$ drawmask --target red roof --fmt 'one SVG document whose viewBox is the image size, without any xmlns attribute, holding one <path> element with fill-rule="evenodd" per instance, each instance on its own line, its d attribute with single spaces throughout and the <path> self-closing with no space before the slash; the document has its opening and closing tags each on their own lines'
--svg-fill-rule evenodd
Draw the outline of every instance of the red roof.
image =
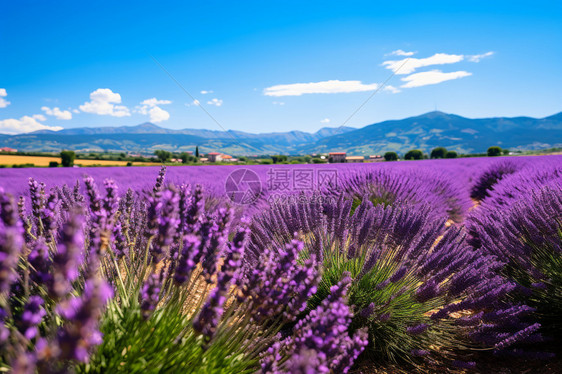
<svg viewBox="0 0 562 374">
<path fill-rule="evenodd" d="M 216 152 L 210 152 L 212 153 L 208 153 L 208 155 L 220 155 L 220 153 Z"/>
<path fill-rule="evenodd" d="M 345 152 L 330 152 L 329 155 L 344 155 L 347 153 Z"/>
</svg>

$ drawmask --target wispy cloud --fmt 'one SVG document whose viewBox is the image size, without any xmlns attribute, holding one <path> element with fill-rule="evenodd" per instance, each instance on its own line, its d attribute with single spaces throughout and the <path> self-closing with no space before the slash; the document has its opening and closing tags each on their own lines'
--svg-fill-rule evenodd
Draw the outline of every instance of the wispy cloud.
<svg viewBox="0 0 562 374">
<path fill-rule="evenodd" d="M 479 62 L 484 58 L 492 56 L 494 54 L 493 50 L 482 54 L 472 55 L 467 56 L 468 60 L 472 62 Z"/>
<path fill-rule="evenodd" d="M 409 51 L 409 52 L 408 52 L 400 49 L 393 51 L 385 55 L 389 56 L 393 56 L 391 55 L 398 56 L 411 56 L 415 54 L 416 52 Z"/>
<path fill-rule="evenodd" d="M 3 99 L 7 96 L 7 92 L 5 88 L 0 88 L 0 108 L 4 108 L 10 105 L 10 101 L 8 101 L 5 99 Z"/>
<path fill-rule="evenodd" d="M 353 80 L 346 81 L 334 80 L 327 81 L 278 85 L 272 86 L 264 89 L 264 95 L 269 96 L 281 97 L 282 96 L 300 96 L 304 94 L 316 94 L 339 93 L 345 93 L 371 91 L 376 90 L 380 85 L 376 83 L 370 84 L 363 84 L 361 81 Z"/>
<path fill-rule="evenodd" d="M 26 133 L 35 131 L 40 130 L 47 130 L 58 131 L 64 128 L 57 126 L 48 126 L 39 122 L 47 120 L 44 115 L 38 114 L 30 116 L 24 116 L 19 119 L 10 119 L 0 120 L 0 133 L 11 134 L 11 135 L 15 134 Z"/>
<path fill-rule="evenodd" d="M 91 93 L 90 96 L 91 101 L 87 102 L 79 106 L 80 110 L 87 113 L 102 115 L 108 115 L 118 117 L 131 116 L 130 111 L 126 106 L 120 105 L 115 105 L 121 103 L 121 98 L 120 94 L 112 92 L 112 90 L 107 88 L 99 88 Z"/>
<path fill-rule="evenodd" d="M 222 106 L 223 102 L 223 100 L 221 99 L 214 98 L 208 101 L 207 100 L 207 104 L 212 105 L 219 107 Z"/>
<path fill-rule="evenodd" d="M 68 120 L 72 119 L 72 114 L 70 111 L 66 110 L 61 110 L 60 108 L 56 107 L 52 108 L 52 109 L 46 106 L 41 107 L 42 112 L 43 110 L 47 115 L 54 116 L 60 120 Z"/>
<path fill-rule="evenodd" d="M 151 98 L 143 101 L 140 104 L 136 109 L 138 113 L 145 115 L 149 115 L 150 121 L 154 123 L 158 123 L 169 119 L 171 115 L 167 111 L 161 108 L 160 105 L 167 105 L 173 103 L 169 100 L 159 100 L 155 98 Z"/>
<path fill-rule="evenodd" d="M 272 104 L 281 106 L 285 105 L 285 102 L 275 101 L 273 101 Z"/>
<path fill-rule="evenodd" d="M 437 53 L 432 56 L 425 58 L 408 58 L 400 60 L 394 60 L 384 61 L 382 65 L 391 70 L 396 74 L 400 75 L 411 74 L 418 68 L 434 65 L 439 65 L 456 63 L 461 61 L 464 59 L 464 55 L 460 55 L 441 53 Z"/>
<path fill-rule="evenodd" d="M 204 95 L 206 94 L 210 94 L 214 92 L 213 90 L 203 90 L 199 92 Z"/>
<path fill-rule="evenodd" d="M 401 92 L 401 90 L 391 85 L 386 85 L 382 90 L 390 92 L 394 94 Z"/>
<path fill-rule="evenodd" d="M 326 124 L 331 122 L 332 121 L 328 118 L 325 118 L 323 119 L 319 122 L 324 123 Z"/>
<path fill-rule="evenodd" d="M 465 77 L 472 75 L 472 73 L 464 71 L 460 71 L 445 73 L 439 70 L 433 70 L 431 71 L 423 72 L 412 74 L 406 77 L 402 78 L 402 81 L 408 82 L 400 87 L 405 88 L 419 87 L 423 86 L 437 84 L 445 81 L 457 79 Z"/>
</svg>

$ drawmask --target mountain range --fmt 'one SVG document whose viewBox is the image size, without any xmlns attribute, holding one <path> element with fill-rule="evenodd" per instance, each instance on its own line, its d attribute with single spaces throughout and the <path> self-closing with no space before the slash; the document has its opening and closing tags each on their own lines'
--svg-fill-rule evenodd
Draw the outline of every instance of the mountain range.
<svg viewBox="0 0 562 374">
<path fill-rule="evenodd" d="M 356 155 L 380 154 L 390 150 L 402 153 L 415 148 L 428 151 L 439 145 L 463 153 L 484 153 L 489 146 L 496 145 L 513 150 L 534 150 L 562 146 L 562 112 L 545 118 L 517 117 L 510 118 L 502 117 L 471 119 L 452 114 L 435 111 L 418 116 L 376 123 L 358 129 L 350 127 L 329 128 L 325 127 L 314 133 L 299 131 L 265 133 L 257 134 L 231 130 L 219 131 L 200 129 L 190 129 L 172 130 L 149 123 L 132 126 L 110 127 L 83 127 L 54 131 L 44 130 L 18 135 L 0 135 L 0 147 L 9 147 L 24 151 L 58 152 L 64 148 L 84 152 L 94 152 L 111 151 L 150 154 L 155 150 L 162 149 L 176 152 L 193 151 L 197 145 L 202 153 L 214 151 L 238 155 L 291 154 L 301 154 L 343 151 Z"/>
</svg>

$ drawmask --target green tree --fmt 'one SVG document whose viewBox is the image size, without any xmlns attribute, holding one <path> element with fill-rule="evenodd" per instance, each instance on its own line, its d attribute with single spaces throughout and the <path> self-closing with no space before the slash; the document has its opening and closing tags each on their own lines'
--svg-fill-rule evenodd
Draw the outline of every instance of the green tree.
<svg viewBox="0 0 562 374">
<path fill-rule="evenodd" d="M 199 158 L 199 150 L 198 146 L 196 146 L 195 153 L 195 157 L 198 158 Z"/>
<path fill-rule="evenodd" d="M 509 155 L 510 151 L 507 149 L 502 149 L 503 156 L 504 155 Z"/>
<path fill-rule="evenodd" d="M 447 149 L 443 147 L 435 147 L 431 152 L 430 157 L 433 159 L 441 158 L 445 158 L 447 153 Z"/>
<path fill-rule="evenodd" d="M 458 156 L 457 152 L 455 151 L 447 151 L 446 156 L 445 154 L 445 158 L 457 158 Z"/>
<path fill-rule="evenodd" d="M 285 162 L 287 161 L 287 156 L 283 155 L 275 155 L 271 156 L 272 159 L 274 164 Z"/>
<path fill-rule="evenodd" d="M 489 157 L 493 157 L 501 155 L 502 151 L 502 149 L 498 146 L 492 146 L 488 148 L 487 153 L 487 154 Z"/>
<path fill-rule="evenodd" d="M 50 161 L 49 163 L 49 167 L 58 167 L 59 165 L 60 164 L 56 161 Z"/>
<path fill-rule="evenodd" d="M 419 160 L 423 158 L 423 153 L 421 150 L 413 149 L 415 150 L 411 150 L 406 153 L 404 158 L 407 160 Z"/>
<path fill-rule="evenodd" d="M 76 155 L 74 151 L 73 151 L 65 150 L 67 151 L 62 151 L 60 154 L 62 166 L 65 167 L 69 167 L 73 166 Z"/>
<path fill-rule="evenodd" d="M 384 155 L 385 162 L 386 161 L 396 161 L 398 160 L 398 156 L 396 152 L 386 152 Z"/>
<path fill-rule="evenodd" d="M 160 161 L 164 163 L 165 162 L 172 158 L 172 153 L 164 150 L 157 150 L 153 153 L 157 156 Z"/>
</svg>

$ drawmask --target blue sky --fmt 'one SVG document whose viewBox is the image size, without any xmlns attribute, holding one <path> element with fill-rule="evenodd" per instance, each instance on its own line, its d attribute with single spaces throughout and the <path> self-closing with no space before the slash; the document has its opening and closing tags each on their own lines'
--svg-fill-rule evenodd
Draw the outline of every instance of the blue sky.
<svg viewBox="0 0 562 374">
<path fill-rule="evenodd" d="M 254 132 L 299 130 L 315 131 L 324 126 L 340 127 L 373 92 L 377 92 L 346 124 L 360 127 L 379 121 L 421 114 L 436 109 L 469 117 L 528 115 L 541 118 L 562 111 L 562 3 L 558 1 L 474 1 L 462 6 L 450 2 L 297 1 L 269 2 L 150 2 L 5 1 L 0 4 L 0 133 L 19 133 L 44 128 L 133 125 L 148 121 L 170 128 L 192 128 L 222 130 L 200 107 L 204 108 L 226 129 Z M 198 102 L 193 101 L 155 62 L 153 56 Z"/>
</svg>

